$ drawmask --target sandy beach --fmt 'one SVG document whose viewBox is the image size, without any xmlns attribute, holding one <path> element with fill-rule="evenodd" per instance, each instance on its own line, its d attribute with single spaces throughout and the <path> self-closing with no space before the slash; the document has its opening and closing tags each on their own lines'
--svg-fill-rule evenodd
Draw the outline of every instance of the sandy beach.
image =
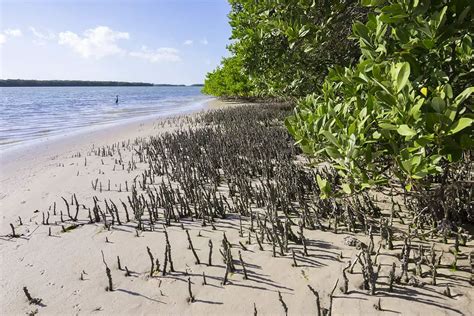
<svg viewBox="0 0 474 316">
<path fill-rule="evenodd" d="M 347 237 L 351 236 L 366 244 L 370 242 L 368 236 L 362 233 L 335 232 L 329 229 L 304 229 L 308 255 L 304 254 L 302 245 L 290 243 L 290 252 L 273 257 L 271 243 L 264 239 L 261 251 L 251 227 L 250 217 L 230 214 L 224 219 L 216 218 L 214 224 L 203 226 L 200 220 L 185 217 L 166 226 L 161 210 L 157 221 L 146 230 L 137 230 L 137 223 L 133 218 L 127 223 L 121 201 L 126 204 L 134 179 L 138 181 L 150 162 L 139 160 L 140 140 L 170 132 L 199 128 L 203 123 L 194 120 L 200 113 L 168 119 L 148 119 L 91 131 L 53 141 L 46 141 L 1 155 L 0 190 L 0 315 L 42 314 L 47 315 L 247 315 L 285 315 L 285 304 L 289 315 L 318 315 L 315 296 L 309 289 L 308 284 L 319 293 L 321 307 L 329 308 L 332 300 L 332 315 L 473 315 L 474 291 L 470 283 L 471 273 L 468 256 L 459 256 L 457 272 L 449 268 L 454 256 L 450 252 L 453 242 L 435 244 L 436 250 L 444 252 L 438 272 L 437 285 L 430 285 L 429 267 L 423 265 L 422 285 L 395 285 L 392 294 L 388 290 L 388 275 L 403 246 L 403 238 L 394 238 L 394 250 L 382 250 L 378 258 L 380 269 L 376 296 L 360 289 L 363 279 L 360 266 L 356 265 L 352 274 L 347 274 L 350 284 L 346 294 L 341 292 L 343 269 L 356 258 L 360 250 L 347 242 Z M 95 196 L 104 211 L 106 201 L 116 203 L 122 222 L 106 228 L 103 222 L 90 222 L 89 214 L 94 205 Z M 236 270 L 228 275 L 227 283 L 223 284 L 226 267 L 220 252 L 224 233 L 230 244 Z M 169 236 L 174 272 L 162 274 L 166 248 L 165 229 Z M 216 110 L 240 105 L 214 100 L 206 105 L 206 110 Z M 106 291 L 108 283 L 102 252 L 113 281 L 113 291 Z M 39 304 L 30 304 L 24 293 L 25 286 L 32 297 L 42 299 Z M 466 254 L 473 250 L 474 243 L 469 240 L 465 246 L 460 246 L 461 253 Z M 72 216 L 78 210 L 77 221 L 67 217 L 66 200 Z M 187 230 L 200 263 L 190 248 Z M 214 245 L 209 266 L 209 240 Z M 450 298 L 443 294 L 448 284 L 451 292 Z M 432 245 L 430 241 L 421 241 L 427 249 Z M 374 240 L 377 250 L 380 237 L 376 234 Z M 17 236 L 12 238 L 11 223 Z M 151 261 L 155 270 L 150 276 Z M 381 310 L 374 307 L 380 300 Z M 228 188 L 219 188 L 223 195 Z M 147 191 L 137 186 L 139 193 Z M 157 258 L 161 270 L 156 269 Z M 333 298 L 328 297 L 334 287 Z M 299 230 L 295 220 L 294 231 Z M 154 258 L 152 262 L 147 247 Z M 415 266 L 411 260 L 410 269 Z"/>
</svg>

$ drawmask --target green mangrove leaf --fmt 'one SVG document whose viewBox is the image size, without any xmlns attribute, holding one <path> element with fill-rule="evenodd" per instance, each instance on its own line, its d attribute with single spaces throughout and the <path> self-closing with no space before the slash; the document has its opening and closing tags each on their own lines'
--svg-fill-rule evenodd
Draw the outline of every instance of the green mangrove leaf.
<svg viewBox="0 0 474 316">
<path fill-rule="evenodd" d="M 410 74 L 410 64 L 407 62 L 403 62 L 397 66 L 397 68 L 396 89 L 397 93 L 401 91 L 406 85 L 408 83 L 408 79 Z"/>
<path fill-rule="evenodd" d="M 398 133 L 403 136 L 412 136 L 416 135 L 416 131 L 410 128 L 408 125 L 404 124 L 402 125 L 400 125 L 397 130 Z"/>
<path fill-rule="evenodd" d="M 464 118 L 461 118 L 452 124 L 449 134 L 451 135 L 455 134 L 468 127 L 472 125 L 473 119 L 466 117 L 462 117 Z"/>
</svg>

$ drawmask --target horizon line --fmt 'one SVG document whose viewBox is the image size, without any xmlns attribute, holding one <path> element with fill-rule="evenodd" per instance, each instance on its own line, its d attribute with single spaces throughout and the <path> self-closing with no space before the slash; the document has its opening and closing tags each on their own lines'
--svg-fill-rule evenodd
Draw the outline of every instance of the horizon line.
<svg viewBox="0 0 474 316">
<path fill-rule="evenodd" d="M 113 84 L 119 84 L 142 85 L 149 85 L 158 86 L 162 85 L 177 86 L 190 86 L 203 85 L 203 83 L 191 83 L 187 84 L 183 83 L 161 83 L 138 81 L 133 81 L 111 80 L 87 80 L 79 79 L 81 80 L 71 79 L 22 79 L 18 78 L 14 79 L 10 78 L 5 79 L 0 77 L 0 82 L 8 82 L 8 81 L 40 83 L 56 82 L 73 83 L 75 82 L 80 83 L 100 83 L 104 84 L 108 83 Z"/>
</svg>

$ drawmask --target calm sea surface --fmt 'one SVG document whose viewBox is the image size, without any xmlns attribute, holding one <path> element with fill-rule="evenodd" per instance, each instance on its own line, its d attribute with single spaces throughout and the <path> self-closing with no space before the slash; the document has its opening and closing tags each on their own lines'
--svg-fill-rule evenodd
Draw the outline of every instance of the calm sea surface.
<svg viewBox="0 0 474 316">
<path fill-rule="evenodd" d="M 188 112 L 201 108 L 208 98 L 200 93 L 201 87 L 14 87 L 10 88 L 0 87 L 0 150 L 20 144 L 24 144 L 43 137 L 59 135 L 89 127 L 118 122 L 146 116 L 163 116 Z M 116 95 L 119 95 L 119 104 L 115 103 Z"/>
</svg>

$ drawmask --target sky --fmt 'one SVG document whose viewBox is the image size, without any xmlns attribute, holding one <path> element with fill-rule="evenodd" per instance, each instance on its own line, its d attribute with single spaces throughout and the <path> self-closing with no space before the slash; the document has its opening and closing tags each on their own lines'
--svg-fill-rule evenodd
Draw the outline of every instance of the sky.
<svg viewBox="0 0 474 316">
<path fill-rule="evenodd" d="M 206 73 L 215 68 L 223 57 L 228 56 L 226 46 L 230 43 L 229 39 L 231 30 L 227 18 L 230 7 L 227 0 L 29 0 L 0 0 L 0 79 L 83 80 L 103 80 L 183 84 L 203 83 Z"/>
</svg>

